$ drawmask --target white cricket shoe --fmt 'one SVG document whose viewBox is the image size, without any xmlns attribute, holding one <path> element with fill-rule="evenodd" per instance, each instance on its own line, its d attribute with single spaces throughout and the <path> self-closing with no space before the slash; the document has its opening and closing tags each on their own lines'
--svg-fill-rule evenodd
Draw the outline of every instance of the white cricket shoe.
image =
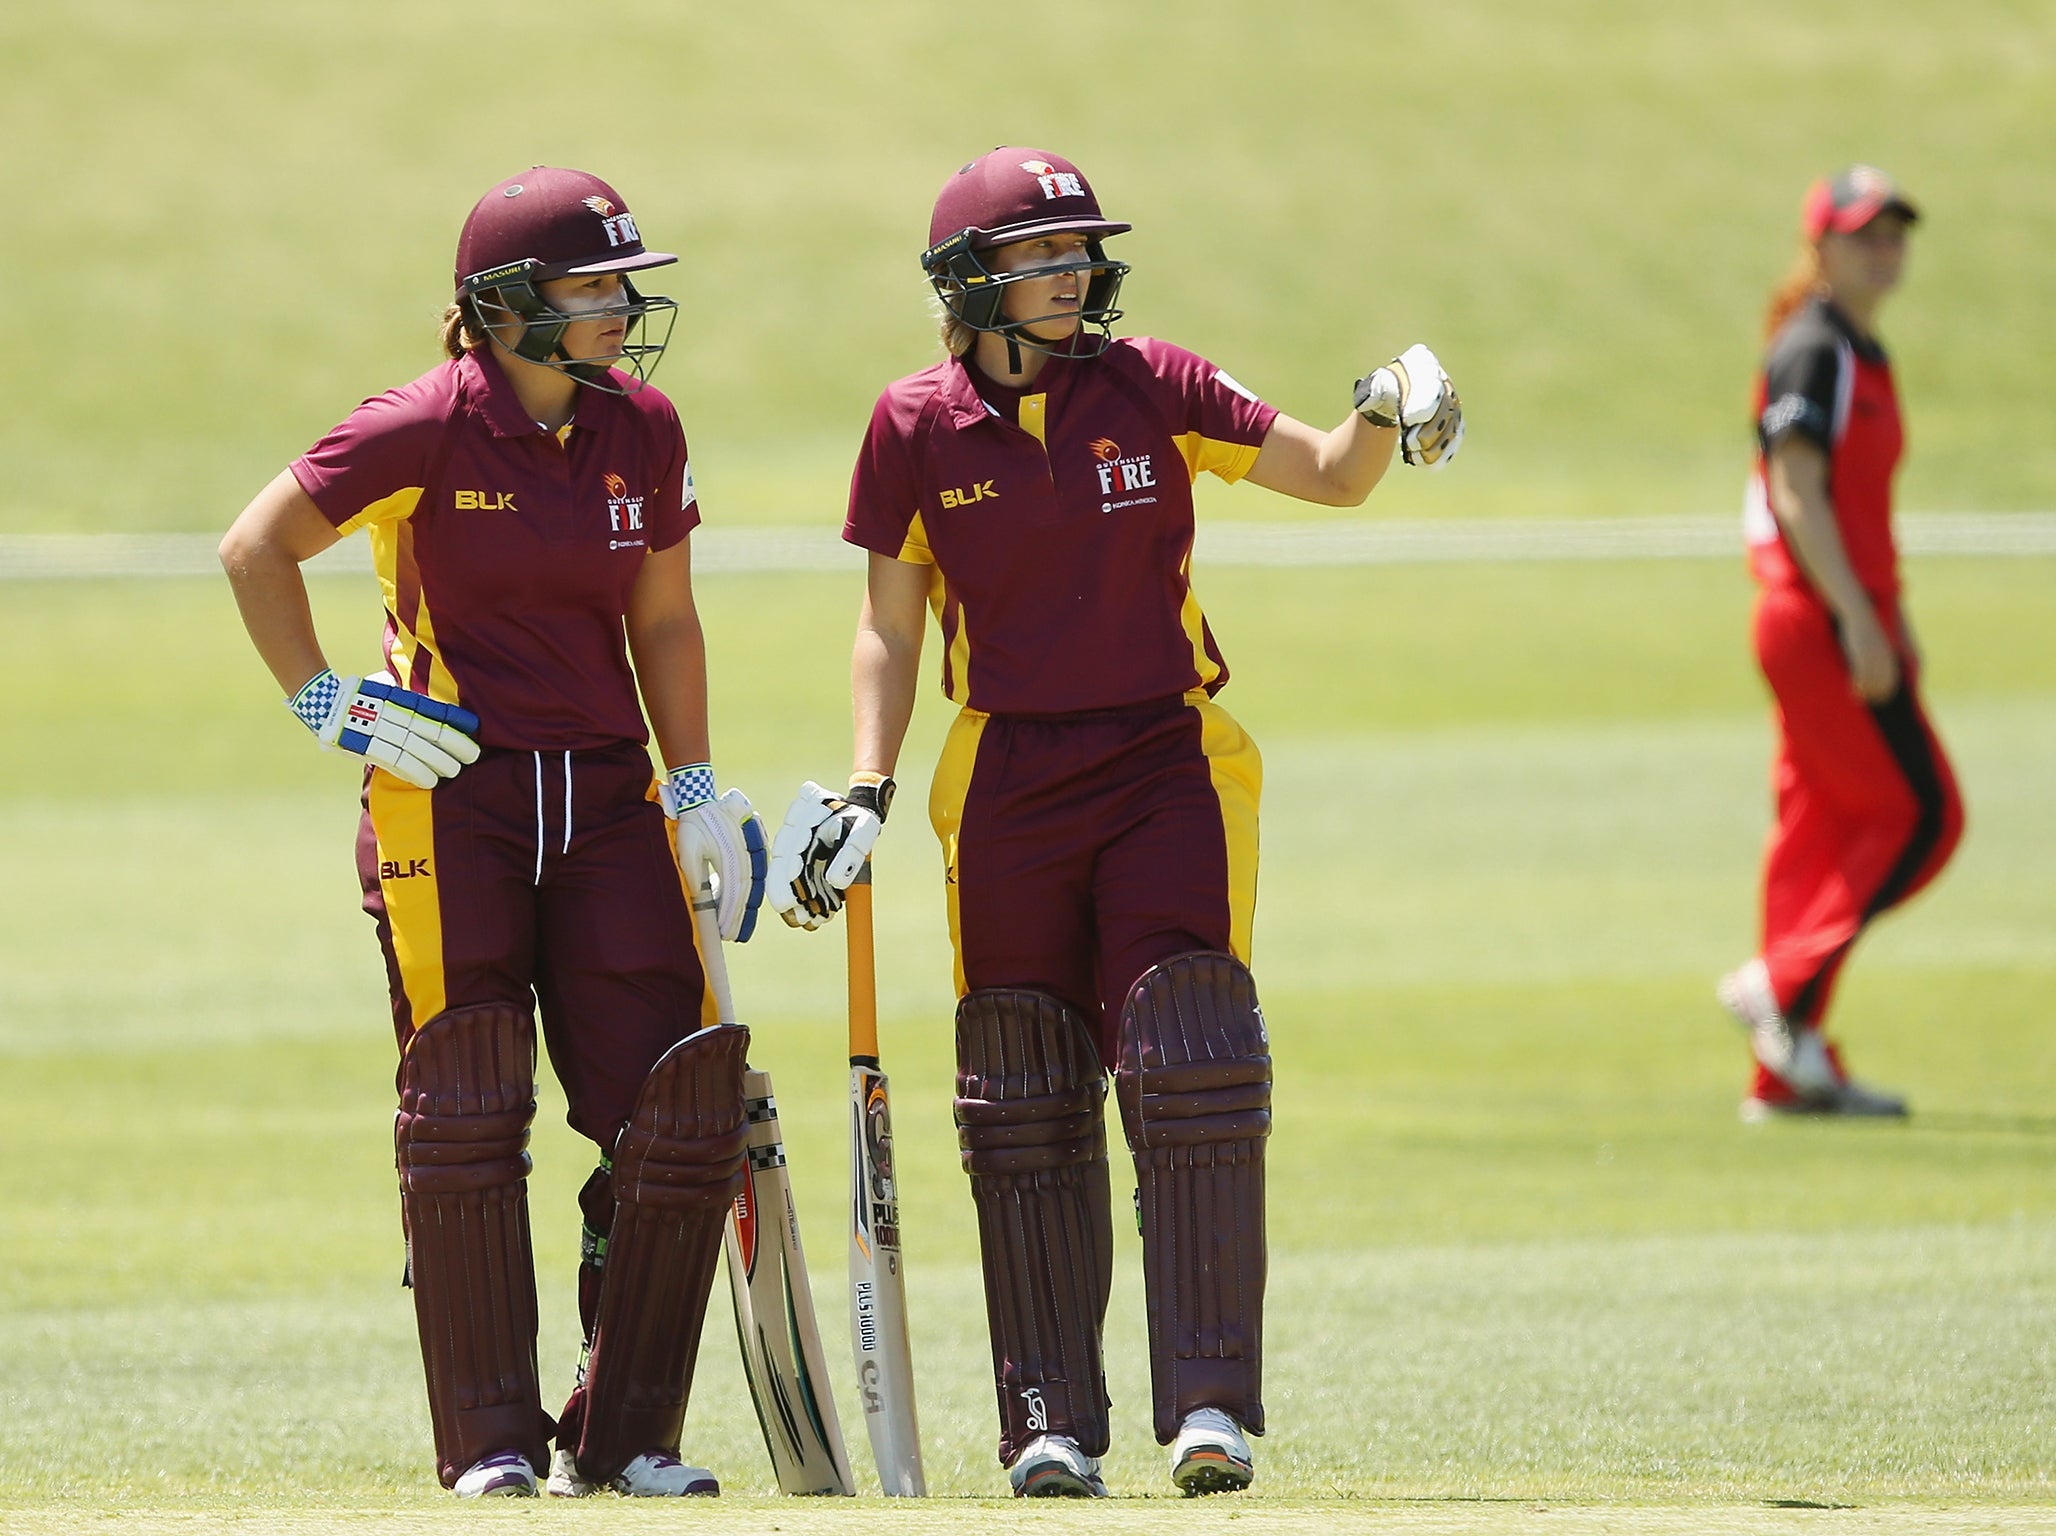
<svg viewBox="0 0 2056 1536">
<path fill-rule="evenodd" d="M 719 1496 L 719 1482 L 711 1471 L 688 1465 L 665 1452 L 647 1452 L 632 1459 L 622 1471 L 604 1485 L 586 1479 L 578 1470 L 573 1452 L 561 1447 L 554 1452 L 546 1491 L 557 1497 L 588 1497 L 604 1486 L 624 1497 Z"/>
<path fill-rule="evenodd" d="M 1860 1118 L 1907 1118 L 1911 1112 L 1904 1096 L 1870 1087 L 1843 1076 L 1832 1092 L 1824 1097 L 1811 1099 L 1754 1094 L 1742 1102 L 1740 1113 L 1744 1123 L 1758 1123 L 1785 1116 L 1840 1116 Z"/>
<path fill-rule="evenodd" d="M 1253 1454 L 1241 1428 L 1229 1414 L 1217 1408 L 1200 1408 L 1187 1415 L 1170 1449 L 1171 1477 L 1187 1497 L 1245 1490 L 1254 1479 Z"/>
<path fill-rule="evenodd" d="M 1102 1498 L 1110 1496 L 1101 1475 L 1099 1459 L 1085 1454 L 1072 1437 L 1048 1434 L 1029 1443 L 1009 1469 L 1009 1479 L 1016 1497 L 1057 1497 Z"/>
<path fill-rule="evenodd" d="M 537 1492 L 537 1478 L 525 1457 L 518 1452 L 508 1451 L 488 1456 L 473 1464 L 454 1484 L 454 1493 L 461 1498 L 500 1497 L 534 1497 Z"/>
<path fill-rule="evenodd" d="M 1721 979 L 1716 988 L 1717 998 L 1747 1033 L 1755 1060 L 1788 1087 L 1798 1100 L 1821 1103 L 1834 1096 L 1842 1081 L 1817 1030 L 1791 1024 L 1780 1009 L 1763 961 L 1756 957 Z"/>
</svg>

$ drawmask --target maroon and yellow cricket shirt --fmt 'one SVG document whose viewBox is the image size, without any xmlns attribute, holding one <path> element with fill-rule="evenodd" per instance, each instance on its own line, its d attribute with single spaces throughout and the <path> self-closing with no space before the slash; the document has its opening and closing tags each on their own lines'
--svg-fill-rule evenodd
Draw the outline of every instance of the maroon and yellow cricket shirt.
<svg viewBox="0 0 2056 1536">
<path fill-rule="evenodd" d="M 878 400 L 854 475 L 843 538 L 870 551 L 933 567 L 930 598 L 944 639 L 943 688 L 951 700 L 988 714 L 1077 712 L 1219 689 L 1229 673 L 1192 591 L 1193 479 L 1204 470 L 1237 481 L 1253 463 L 1277 413 L 1205 359 L 1160 340 L 1122 338 L 1094 357 L 1051 356 L 1028 391 L 1006 390 L 954 358 L 892 384 Z"/>
<path fill-rule="evenodd" d="M 623 619 L 646 553 L 678 544 L 699 521 L 682 429 L 671 401 L 651 387 L 620 395 L 581 388 L 573 421 L 559 434 L 530 420 L 502 369 L 488 354 L 474 350 L 362 405 L 290 467 L 301 487 L 340 534 L 367 528 L 386 607 L 385 655 L 399 684 L 477 713 L 482 745 L 527 750 L 580 750 L 648 737 L 626 649 Z"/>
<path fill-rule="evenodd" d="M 894 383 L 879 400 L 855 470 L 844 539 L 876 553 L 931 567 L 930 597 L 944 640 L 943 691 L 964 707 L 944 746 L 930 793 L 930 817 L 943 848 L 957 987 L 1026 986 L 1050 992 L 1113 1024 L 1133 977 L 1176 951 L 1213 947 L 1249 960 L 1255 898 L 1260 760 L 1246 733 L 1210 699 L 1229 674 L 1192 589 L 1193 481 L 1202 470 L 1236 481 L 1252 466 L 1277 413 L 1203 358 L 1158 340 L 1119 340 L 1094 357 L 1050 357 L 1028 391 L 1006 390 L 956 358 Z"/>
<path fill-rule="evenodd" d="M 538 999 L 552 1058 L 566 1064 L 571 1123 L 607 1146 L 653 1062 L 672 1043 L 711 1018 L 692 944 L 690 916 L 651 788 L 646 726 L 626 648 L 624 619 L 647 554 L 679 544 L 699 520 L 682 428 L 670 401 L 648 386 L 620 395 L 581 388 L 571 424 L 553 433 L 529 418 L 499 363 L 476 350 L 364 404 L 291 466 L 298 483 L 339 533 L 367 529 L 386 608 L 384 647 L 389 672 L 403 685 L 473 710 L 481 720 L 481 758 L 432 790 L 419 790 L 378 769 L 368 772 L 357 856 L 367 911 L 379 925 L 399 1040 L 447 1008 Z"/>
</svg>

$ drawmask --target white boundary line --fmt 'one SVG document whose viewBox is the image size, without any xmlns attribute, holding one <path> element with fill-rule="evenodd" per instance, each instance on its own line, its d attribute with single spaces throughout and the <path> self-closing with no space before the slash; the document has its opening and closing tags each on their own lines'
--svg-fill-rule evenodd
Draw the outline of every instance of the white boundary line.
<svg viewBox="0 0 2056 1536">
<path fill-rule="evenodd" d="M 1200 566 L 1296 567 L 1468 562 L 1583 562 L 1624 560 L 1741 559 L 1740 529 L 1736 519 L 1670 516 L 1597 519 L 1341 520 L 1331 521 L 1201 522 L 1196 557 Z M 219 575 L 217 536 L 209 534 L 0 534 L 0 580 Z M 694 535 L 694 567 L 701 574 L 861 570 L 861 555 L 827 529 L 790 527 L 716 528 L 701 529 Z M 2025 556 L 2056 554 L 2056 512 L 1912 514 L 1899 519 L 1900 548 L 1910 555 Z M 362 574 L 370 571 L 368 544 L 352 538 L 310 563 L 315 574 Z"/>
</svg>

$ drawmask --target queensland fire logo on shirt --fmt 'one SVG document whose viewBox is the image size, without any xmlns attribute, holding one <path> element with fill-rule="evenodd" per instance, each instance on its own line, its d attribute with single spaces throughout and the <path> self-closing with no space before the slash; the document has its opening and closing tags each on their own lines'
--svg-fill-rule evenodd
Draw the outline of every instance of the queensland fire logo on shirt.
<svg viewBox="0 0 2056 1536">
<path fill-rule="evenodd" d="M 628 483 L 618 473 L 608 472 L 601 477 L 607 500 L 610 529 L 613 533 L 636 532 L 643 528 L 644 496 L 630 496 Z M 642 547 L 645 542 L 642 538 L 618 539 L 609 541 L 609 549 Z"/>
<path fill-rule="evenodd" d="M 1046 200 L 1052 200 L 1064 197 L 1084 197 L 1085 191 L 1081 179 L 1076 173 L 1058 171 L 1053 164 L 1039 159 L 1020 162 L 1021 168 L 1035 176 Z"/>
<path fill-rule="evenodd" d="M 1155 481 L 1152 454 L 1123 455 L 1117 443 L 1109 438 L 1101 438 L 1088 445 L 1096 460 L 1095 467 L 1102 496 L 1109 496 L 1153 488 Z M 1110 512 L 1117 507 L 1155 502 L 1154 495 L 1117 502 L 1103 502 L 1102 512 Z"/>
</svg>

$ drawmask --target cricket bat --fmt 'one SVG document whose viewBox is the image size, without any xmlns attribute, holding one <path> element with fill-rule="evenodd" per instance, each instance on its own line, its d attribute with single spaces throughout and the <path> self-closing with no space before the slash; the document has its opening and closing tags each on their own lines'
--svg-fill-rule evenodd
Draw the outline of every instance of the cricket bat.
<svg viewBox="0 0 2056 1536">
<path fill-rule="evenodd" d="M 852 1336 L 859 1393 L 883 1491 L 887 1496 L 926 1497 L 907 1323 L 887 1079 L 880 1069 L 877 1035 L 871 871 L 868 861 L 847 891 L 845 918 L 848 928 L 852 1154 L 850 1267 Z"/>
<path fill-rule="evenodd" d="M 744 1372 L 780 1491 L 796 1495 L 854 1495 L 855 1488 L 828 1379 L 770 1075 L 750 1068 L 743 1076 L 748 1131 L 745 1178 L 725 1226 L 724 1245 Z M 703 962 L 722 1023 L 736 1022 L 710 890 L 703 888 L 693 904 Z"/>
</svg>

